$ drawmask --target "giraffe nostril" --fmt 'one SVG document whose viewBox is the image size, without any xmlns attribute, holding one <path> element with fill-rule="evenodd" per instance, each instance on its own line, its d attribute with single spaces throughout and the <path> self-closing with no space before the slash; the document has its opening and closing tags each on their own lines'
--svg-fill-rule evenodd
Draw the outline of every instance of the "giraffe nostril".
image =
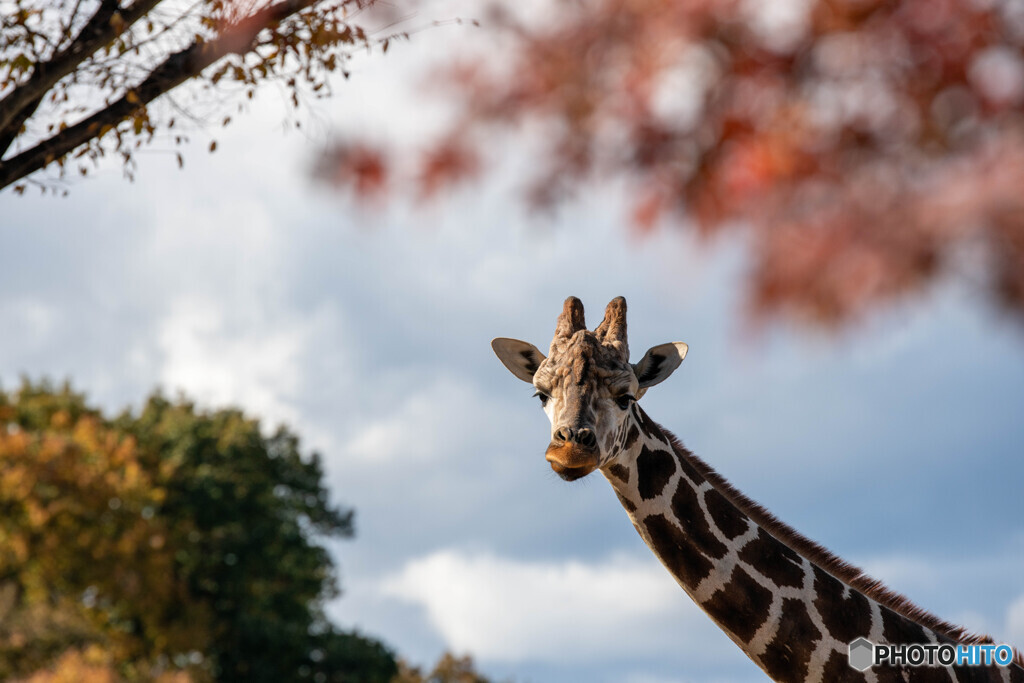
<svg viewBox="0 0 1024 683">
<path fill-rule="evenodd" d="M 580 445 L 590 448 L 595 448 L 597 444 L 596 436 L 592 430 L 588 429 L 582 429 L 577 434 L 577 440 Z"/>
<path fill-rule="evenodd" d="M 560 442 L 567 442 L 572 440 L 573 435 L 572 430 L 566 427 L 557 429 L 553 437 Z"/>
</svg>

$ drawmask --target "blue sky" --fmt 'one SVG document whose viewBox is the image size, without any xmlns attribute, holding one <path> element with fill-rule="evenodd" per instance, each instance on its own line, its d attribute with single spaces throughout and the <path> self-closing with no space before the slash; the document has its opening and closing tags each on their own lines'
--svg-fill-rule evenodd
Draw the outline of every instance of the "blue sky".
<svg viewBox="0 0 1024 683">
<path fill-rule="evenodd" d="M 408 141 L 442 117 L 413 82 L 422 59 L 462 35 L 451 28 L 424 32 L 380 58 L 361 60 L 334 100 L 318 104 L 303 134 L 281 132 L 281 107 L 267 91 L 249 116 L 217 134 L 218 152 L 209 156 L 205 135 L 197 133 L 180 172 L 171 153 L 143 153 L 136 183 L 129 184 L 115 165 L 104 166 L 96 178 L 74 184 L 69 198 L 0 196 L 0 385 L 14 387 L 20 376 L 66 378 L 110 410 L 138 404 L 152 388 L 182 389 L 209 406 L 238 403 L 268 423 L 287 422 L 324 458 L 334 499 L 357 509 L 357 538 L 335 546 L 345 593 L 330 609 L 337 622 L 377 635 L 416 663 L 429 664 L 446 648 L 474 654 L 485 672 L 522 681 L 760 681 L 764 676 L 695 608 L 641 542 L 605 481 L 596 475 L 570 485 L 553 476 L 542 458 L 549 427 L 529 388 L 507 373 L 489 350 L 491 337 L 516 336 L 546 349 L 565 296 L 581 296 L 593 325 L 612 296 L 628 297 L 633 354 L 661 342 L 686 340 L 691 350 L 675 376 L 643 397 L 646 410 L 741 489 L 785 521 L 944 618 L 1024 646 L 1024 418 L 1024 330 L 994 315 L 966 286 L 949 282 L 835 335 L 776 325 L 751 335 L 741 324 L 744 254 L 741 243 L 696 244 L 683 230 L 664 228 L 641 241 L 629 238 L 622 192 L 605 186 L 539 223 L 523 213 L 514 193 L 518 142 L 495 141 L 505 171 L 440 205 L 363 210 L 311 182 L 307 169 L 332 128 Z"/>
</svg>

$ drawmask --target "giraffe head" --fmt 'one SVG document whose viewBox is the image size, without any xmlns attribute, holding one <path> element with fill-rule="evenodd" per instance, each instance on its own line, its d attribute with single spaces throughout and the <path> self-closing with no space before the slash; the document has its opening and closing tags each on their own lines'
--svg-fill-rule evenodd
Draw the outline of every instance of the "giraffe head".
<svg viewBox="0 0 1024 683">
<path fill-rule="evenodd" d="M 626 330 L 626 301 L 620 296 L 608 303 L 603 321 L 594 331 L 586 330 L 583 306 L 578 298 L 569 296 L 558 319 L 548 357 L 528 342 L 500 337 L 492 341 L 492 347 L 500 360 L 515 376 L 533 385 L 551 424 L 551 440 L 544 455 L 554 471 L 566 481 L 578 479 L 611 462 L 620 453 L 627 429 L 636 418 L 632 405 L 652 386 L 664 380 L 679 366 L 687 351 L 686 343 L 674 342 L 652 347 L 637 364 L 630 364 Z"/>
</svg>

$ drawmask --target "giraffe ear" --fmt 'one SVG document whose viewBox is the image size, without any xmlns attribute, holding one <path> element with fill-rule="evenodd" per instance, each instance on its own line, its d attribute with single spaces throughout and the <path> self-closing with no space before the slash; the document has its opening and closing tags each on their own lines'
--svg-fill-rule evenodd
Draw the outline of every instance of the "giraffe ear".
<svg viewBox="0 0 1024 683">
<path fill-rule="evenodd" d="M 523 341 L 507 338 L 495 338 L 491 343 L 492 348 L 499 359 L 515 376 L 524 381 L 532 384 L 534 374 L 546 357 L 533 345 Z"/>
<path fill-rule="evenodd" d="M 640 361 L 632 366 L 641 390 L 657 384 L 668 378 L 681 363 L 687 353 L 688 345 L 682 342 L 673 342 L 656 346 L 649 349 Z"/>
</svg>

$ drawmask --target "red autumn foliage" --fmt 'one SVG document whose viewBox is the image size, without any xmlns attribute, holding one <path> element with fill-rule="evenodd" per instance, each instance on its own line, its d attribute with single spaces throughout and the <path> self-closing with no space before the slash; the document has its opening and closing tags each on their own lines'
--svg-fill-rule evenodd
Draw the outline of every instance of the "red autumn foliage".
<svg viewBox="0 0 1024 683">
<path fill-rule="evenodd" d="M 479 172 L 480 161 L 475 151 L 453 139 L 445 139 L 422 155 L 419 177 L 419 186 L 421 197 L 425 199 L 433 197 L 444 188 L 473 177 Z"/>
<path fill-rule="evenodd" d="M 528 200 L 539 205 L 561 202 L 583 183 L 618 178 L 634 189 L 633 224 L 647 230 L 666 219 L 696 226 L 704 234 L 747 229 L 753 251 L 749 301 L 755 315 L 782 313 L 829 324 L 851 320 L 885 302 L 920 290 L 949 273 L 980 282 L 989 298 L 1024 320 L 1024 6 L 1012 0 L 795 0 L 767 3 L 754 0 L 592 0 L 554 7 L 544 20 L 519 21 L 495 4 L 484 26 L 501 31 L 511 47 L 495 59 L 467 61 L 449 70 L 459 98 L 459 115 L 443 139 L 482 150 L 489 136 L 507 132 L 526 119 L 543 132 L 546 154 L 535 162 Z M 475 167 L 452 166 L 460 172 L 426 174 L 433 194 L 442 182 L 464 180 Z"/>
<path fill-rule="evenodd" d="M 352 187 L 358 198 L 364 201 L 376 199 L 385 191 L 387 184 L 389 163 L 383 151 L 364 144 L 351 144 L 337 143 L 319 160 L 317 174 L 335 185 Z"/>
</svg>

